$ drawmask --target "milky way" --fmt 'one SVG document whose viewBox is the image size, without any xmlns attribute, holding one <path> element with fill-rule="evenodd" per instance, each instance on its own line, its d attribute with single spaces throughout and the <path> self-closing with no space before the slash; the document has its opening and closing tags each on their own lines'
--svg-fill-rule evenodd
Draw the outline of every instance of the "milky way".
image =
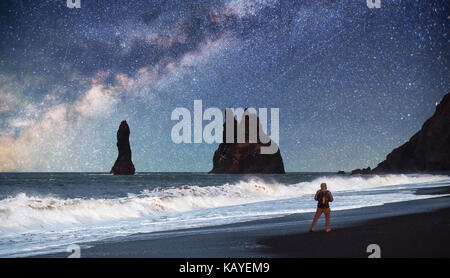
<svg viewBox="0 0 450 278">
<path fill-rule="evenodd" d="M 174 122 L 170 120 L 171 112 L 177 107 L 193 108 L 194 99 L 202 99 L 204 107 L 263 107 L 280 109 L 280 147 L 287 171 L 331 171 L 376 165 L 394 148 L 407 141 L 433 112 L 436 104 L 450 89 L 448 25 L 450 21 L 446 1 L 381 0 L 381 9 L 368 9 L 365 0 L 343 1 L 279 1 L 275 0 L 177 1 L 103 1 L 81 0 L 81 8 L 68 9 L 65 0 L 39 1 L 6 1 L 0 2 L 0 171 L 109 171 L 116 157 L 115 134 L 122 119 L 130 124 L 133 159 L 137 171 L 209 171 L 212 167 L 212 155 L 218 144 L 174 144 L 169 136 Z"/>
</svg>

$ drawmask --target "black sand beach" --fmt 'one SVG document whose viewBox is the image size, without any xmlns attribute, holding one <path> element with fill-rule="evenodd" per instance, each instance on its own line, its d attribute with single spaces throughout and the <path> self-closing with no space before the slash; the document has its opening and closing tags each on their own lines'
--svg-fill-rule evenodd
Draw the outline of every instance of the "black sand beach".
<svg viewBox="0 0 450 278">
<path fill-rule="evenodd" d="M 327 258 L 339 258 L 346 257 L 353 258 L 366 257 L 370 254 L 364 252 L 368 245 L 374 243 L 379 245 L 381 250 L 381 257 L 417 258 L 450 257 L 450 252 L 447 247 L 450 246 L 450 207 L 436 211 L 377 219 L 352 227 L 336 229 L 329 233 L 322 232 L 310 233 L 303 233 L 272 237 L 260 242 L 270 248 L 266 252 L 280 255 L 284 257 Z"/>
<path fill-rule="evenodd" d="M 380 245 L 382 257 L 449 257 L 450 235 L 450 197 L 446 196 L 436 198 L 386 204 L 378 206 L 332 212 L 332 233 L 325 233 L 323 216 L 319 221 L 314 233 L 307 232 L 314 213 L 296 214 L 278 218 L 220 226 L 159 233 L 139 234 L 81 245 L 81 257 L 166 257 L 191 258 L 224 257 L 228 258 L 299 257 L 311 258 L 318 257 L 357 257 L 366 258 L 369 254 L 365 251 L 368 245 L 374 243 Z M 437 195 L 450 193 L 449 187 L 418 190 L 416 194 L 430 194 Z M 43 257 L 67 257 L 69 253 L 56 253 L 40 256 Z"/>
</svg>

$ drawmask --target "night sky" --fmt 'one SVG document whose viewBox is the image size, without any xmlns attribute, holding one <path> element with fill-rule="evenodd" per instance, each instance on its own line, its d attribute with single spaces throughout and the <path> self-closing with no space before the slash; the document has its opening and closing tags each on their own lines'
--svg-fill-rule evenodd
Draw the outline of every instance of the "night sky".
<svg viewBox="0 0 450 278">
<path fill-rule="evenodd" d="M 216 144 L 174 144 L 169 136 L 175 122 L 170 119 L 172 109 L 186 107 L 193 112 L 194 99 L 202 99 L 204 107 L 263 107 L 280 109 L 280 147 L 286 171 L 337 171 L 377 165 L 394 148 L 406 142 L 433 113 L 437 102 L 450 90 L 449 53 L 449 1 L 381 0 L 381 9 L 369 9 L 364 0 L 279 1 L 275 0 L 173 1 L 105 1 L 81 0 L 81 9 L 67 9 L 65 0 L 39 1 L 1 0 L 0 9 L 0 171 L 109 171 L 117 155 L 115 136 L 121 120 L 127 120 L 130 126 L 133 158 L 137 171 L 210 171 Z"/>
</svg>

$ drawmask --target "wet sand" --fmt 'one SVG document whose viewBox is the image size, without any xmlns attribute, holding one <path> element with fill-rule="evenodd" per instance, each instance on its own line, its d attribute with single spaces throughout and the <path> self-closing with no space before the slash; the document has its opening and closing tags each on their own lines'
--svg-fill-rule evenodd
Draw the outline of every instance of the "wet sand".
<svg viewBox="0 0 450 278">
<path fill-rule="evenodd" d="M 295 214 L 282 217 L 211 227 L 154 233 L 137 234 L 103 241 L 81 244 L 81 257 L 147 257 L 170 258 L 211 258 L 215 257 L 236 258 L 302 257 L 308 258 L 327 257 L 339 258 L 344 257 L 368 257 L 366 250 L 368 245 L 374 243 L 380 245 L 382 257 L 450 257 L 450 197 L 440 195 L 450 193 L 450 187 L 419 189 L 416 194 L 436 195 L 436 198 L 393 203 L 377 206 L 337 211 L 332 211 L 331 223 L 333 231 L 329 233 L 324 232 L 324 216 L 319 221 L 313 234 L 308 232 L 314 213 Z M 41 257 L 68 257 L 68 253 L 59 252 L 40 256 Z"/>
<path fill-rule="evenodd" d="M 277 236 L 262 240 L 260 243 L 270 247 L 266 252 L 276 254 L 282 257 L 335 258 L 349 257 L 354 258 L 367 258 L 369 253 L 364 252 L 369 244 L 377 244 L 380 248 L 381 257 L 419 258 L 430 257 L 450 257 L 450 208 L 446 208 L 437 211 L 390 217 L 373 220 L 353 227 L 336 229 L 329 233 L 324 232 L 302 233 L 281 236 Z"/>
</svg>

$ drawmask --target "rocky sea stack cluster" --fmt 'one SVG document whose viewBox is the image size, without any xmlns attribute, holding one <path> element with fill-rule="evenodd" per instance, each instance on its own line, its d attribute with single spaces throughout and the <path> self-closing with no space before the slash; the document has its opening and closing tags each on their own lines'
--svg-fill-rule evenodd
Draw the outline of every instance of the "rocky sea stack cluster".
<svg viewBox="0 0 450 278">
<path fill-rule="evenodd" d="M 255 115 L 250 115 L 246 110 L 241 118 L 248 120 L 242 120 L 239 124 L 233 114 L 234 125 L 234 140 L 230 143 L 227 142 L 226 125 L 226 120 L 224 124 L 223 141 L 213 155 L 213 168 L 209 173 L 224 174 L 231 174 L 248 173 L 277 174 L 285 173 L 283 161 L 278 146 L 275 142 L 271 140 L 267 143 L 262 142 L 261 137 L 265 137 L 268 138 L 264 132 L 258 133 L 262 128 L 260 124 L 259 118 Z M 249 124 L 251 116 L 256 117 L 257 129 L 256 143 L 252 143 L 249 139 Z M 237 132 L 240 128 L 244 128 L 245 132 L 245 141 L 242 143 L 238 143 L 237 136 Z M 261 147 L 276 146 L 276 152 L 267 154 L 261 153 Z M 241 125 L 245 125 L 245 127 L 239 126 Z"/>
</svg>

